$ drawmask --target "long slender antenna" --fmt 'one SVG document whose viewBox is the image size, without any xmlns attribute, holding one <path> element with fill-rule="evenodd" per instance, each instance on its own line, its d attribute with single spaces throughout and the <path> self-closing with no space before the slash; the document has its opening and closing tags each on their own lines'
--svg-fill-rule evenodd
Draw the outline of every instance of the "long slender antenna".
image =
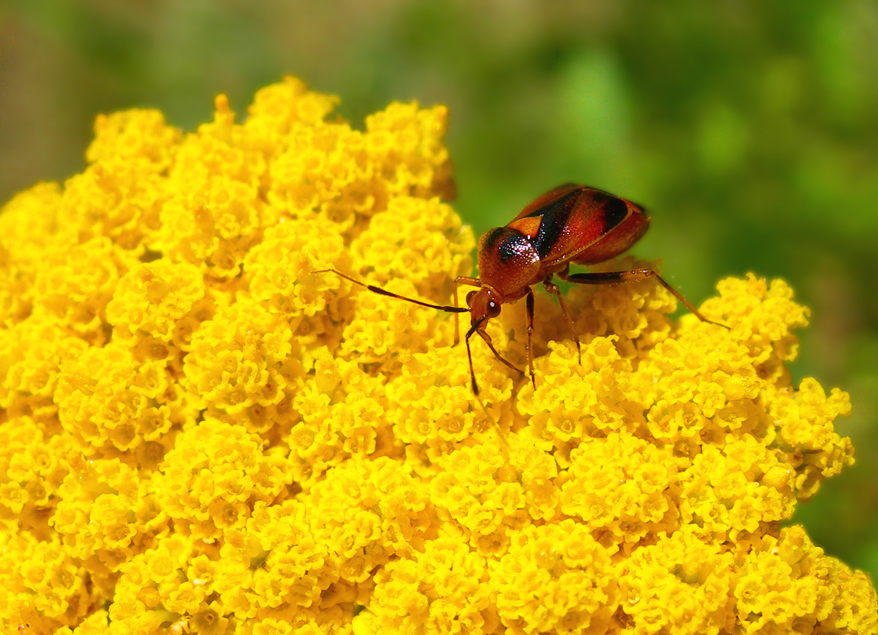
<svg viewBox="0 0 878 635">
<path fill-rule="evenodd" d="M 324 269 L 310 272 L 314 274 L 333 273 L 374 293 L 406 301 L 417 305 L 453 313 L 469 313 L 471 309 L 462 307 L 432 304 L 397 294 L 377 286 L 368 284 L 353 278 L 335 269 Z M 474 333 L 478 333 L 486 343 L 496 358 L 508 367 L 519 372 L 524 372 L 502 357 L 493 345 L 488 335 L 479 329 L 479 328 L 487 318 L 483 318 L 471 326 L 465 337 L 469 364 L 470 368 L 472 389 L 475 396 L 479 397 L 479 390 L 475 375 L 470 344 L 470 338 Z"/>
<path fill-rule="evenodd" d="M 380 287 L 362 282 L 351 277 L 334 269 L 311 271 L 312 274 L 320 274 L 330 272 L 339 276 L 374 293 L 395 298 L 429 308 L 440 310 L 451 313 L 466 313 L 471 310 L 468 308 L 433 304 L 421 301 L 394 293 Z"/>
<path fill-rule="evenodd" d="M 471 326 L 465 337 L 471 377 L 471 384 L 474 395 L 479 405 L 496 430 L 498 438 L 504 447 L 504 451 L 508 457 L 509 447 L 508 442 L 502 434 L 499 425 L 490 414 L 480 396 L 473 365 L 470 343 L 470 337 L 477 332 L 484 340 L 497 359 L 513 370 L 522 371 L 501 356 L 492 343 L 488 335 L 478 328 L 488 318 L 483 318 Z M 421 301 L 394 293 L 382 288 L 359 281 L 335 269 L 325 269 L 310 272 L 314 274 L 333 273 L 345 279 L 374 293 L 410 302 L 422 306 L 452 313 L 469 313 L 471 309 L 455 306 L 438 305 Z M 472 279 L 466 278 L 467 283 L 472 283 Z"/>
</svg>

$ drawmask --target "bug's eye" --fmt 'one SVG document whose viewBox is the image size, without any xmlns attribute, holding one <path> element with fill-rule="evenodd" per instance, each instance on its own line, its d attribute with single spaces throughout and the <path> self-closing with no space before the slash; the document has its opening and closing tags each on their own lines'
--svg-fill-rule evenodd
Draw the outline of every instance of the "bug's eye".
<svg viewBox="0 0 878 635">
<path fill-rule="evenodd" d="M 478 291 L 471 291 L 467 293 L 466 298 L 466 304 L 471 307 L 472 305 L 472 301 L 477 292 Z"/>
<path fill-rule="evenodd" d="M 487 309 L 487 316 L 490 318 L 494 318 L 500 315 L 501 309 L 500 304 L 492 300 L 488 302 Z"/>
</svg>

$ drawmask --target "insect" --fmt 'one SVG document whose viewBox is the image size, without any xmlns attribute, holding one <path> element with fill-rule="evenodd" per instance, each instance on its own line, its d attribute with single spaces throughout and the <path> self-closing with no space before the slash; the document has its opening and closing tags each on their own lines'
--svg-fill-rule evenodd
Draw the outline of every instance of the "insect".
<svg viewBox="0 0 878 635">
<path fill-rule="evenodd" d="M 478 277 L 459 276 L 455 279 L 454 306 L 433 304 L 406 297 L 357 280 L 334 269 L 321 270 L 313 273 L 334 273 L 373 292 L 427 307 L 453 313 L 470 313 L 471 325 L 465 336 L 470 368 L 472 391 L 478 396 L 479 390 L 474 371 L 469 340 L 475 333 L 484 340 L 496 358 L 511 369 L 523 372 L 499 354 L 486 330 L 489 320 L 499 316 L 502 305 L 525 298 L 528 340 L 528 366 L 532 384 L 536 386 L 533 364 L 532 336 L 534 317 L 534 285 L 541 283 L 549 293 L 556 296 L 581 357 L 581 347 L 571 316 L 553 276 L 576 284 L 615 284 L 654 278 L 702 321 L 725 326 L 707 319 L 652 269 L 644 268 L 622 271 L 569 273 L 570 264 L 589 265 L 606 261 L 626 251 L 646 232 L 650 220 L 642 206 L 595 188 L 566 183 L 545 193 L 528 205 L 506 226 L 490 229 L 478 242 Z M 460 285 L 479 287 L 466 295 L 466 308 L 458 306 L 458 289 Z M 459 340 L 459 330 L 455 336 L 455 345 Z"/>
</svg>

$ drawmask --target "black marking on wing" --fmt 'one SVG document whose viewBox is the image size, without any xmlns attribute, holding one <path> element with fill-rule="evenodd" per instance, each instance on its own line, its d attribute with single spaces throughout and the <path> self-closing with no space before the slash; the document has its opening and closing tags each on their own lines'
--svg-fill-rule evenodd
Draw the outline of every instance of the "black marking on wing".
<svg viewBox="0 0 878 635">
<path fill-rule="evenodd" d="M 577 199 L 581 193 L 582 189 L 577 189 L 551 203 L 536 210 L 527 216 L 543 216 L 537 235 L 533 238 L 532 242 L 540 258 L 546 258 L 562 234 L 567 225 Z"/>
<path fill-rule="evenodd" d="M 623 200 L 616 197 L 610 197 L 604 204 L 602 209 L 605 226 L 605 233 L 620 223 L 628 216 L 628 208 L 626 204 Z"/>
<path fill-rule="evenodd" d="M 578 188 L 561 197 L 535 209 L 535 210 L 523 217 L 535 217 L 553 213 L 558 208 L 566 205 L 570 205 L 570 201 L 581 193 L 582 188 Z"/>
</svg>

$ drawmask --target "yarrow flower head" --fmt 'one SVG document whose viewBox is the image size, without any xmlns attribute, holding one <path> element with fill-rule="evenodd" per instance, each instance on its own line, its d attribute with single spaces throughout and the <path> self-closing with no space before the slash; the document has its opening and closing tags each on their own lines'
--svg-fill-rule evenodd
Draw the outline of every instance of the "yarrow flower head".
<svg viewBox="0 0 878 635">
<path fill-rule="evenodd" d="M 323 270 L 334 269 L 403 295 L 446 303 L 457 275 L 472 275 L 474 237 L 449 205 L 454 193 L 444 135 L 447 110 L 394 103 L 357 129 L 331 113 L 337 101 L 290 78 L 259 91 L 242 124 L 220 95 L 213 120 L 187 135 L 168 125 L 159 111 L 135 110 L 99 117 L 85 170 L 62 185 L 43 183 L 17 195 L 0 212 L 0 614 L 4 632 L 148 634 L 549 633 L 629 634 L 876 633 L 876 595 L 867 576 L 822 553 L 799 526 L 781 526 L 829 478 L 853 462 L 853 448 L 833 427 L 851 409 L 847 394 L 806 379 L 795 386 L 787 369 L 808 316 L 782 280 L 726 279 L 700 310 L 727 330 L 687 315 L 674 321 L 675 298 L 649 280 L 619 286 L 577 287 L 566 294 L 582 344 L 581 361 L 557 304 L 538 294 L 534 337 L 536 385 L 499 363 L 485 347 L 473 347 L 481 401 L 472 394 L 466 352 L 454 345 L 455 317 L 375 294 Z M 528 333 L 522 309 L 512 305 L 488 326 L 494 345 L 515 364 L 526 365 Z M 609 270 L 637 265 L 631 258 L 597 266 Z"/>
</svg>

